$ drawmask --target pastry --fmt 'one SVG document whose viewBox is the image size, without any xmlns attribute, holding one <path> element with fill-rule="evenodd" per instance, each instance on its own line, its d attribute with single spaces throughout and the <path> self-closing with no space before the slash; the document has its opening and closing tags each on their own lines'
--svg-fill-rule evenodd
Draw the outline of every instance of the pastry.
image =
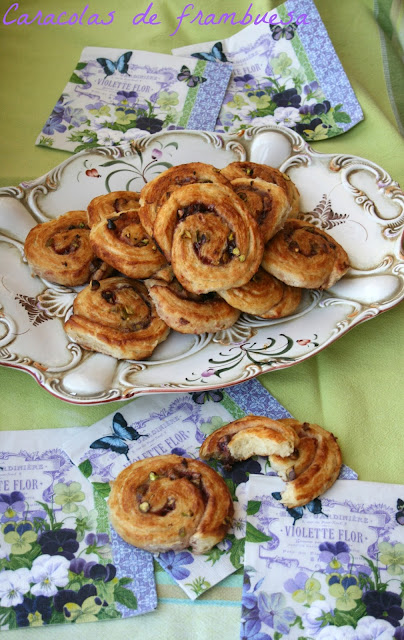
<svg viewBox="0 0 404 640">
<path fill-rule="evenodd" d="M 317 289 L 328 289 L 344 275 L 349 267 L 349 260 L 347 254 L 337 241 L 324 231 L 301 220 L 295 219 L 289 219 L 284 226 L 269 242 L 265 247 L 262 263 L 262 267 L 271 274 L 287 284 L 298 287 Z"/>
<path fill-rule="evenodd" d="M 220 171 L 227 179 L 231 181 L 237 178 L 246 177 L 251 179 L 260 178 L 265 181 L 274 183 L 283 189 L 287 195 L 291 209 L 289 214 L 293 216 L 299 212 L 299 201 L 300 195 L 298 189 L 288 175 L 275 168 L 262 164 L 246 161 L 237 161 L 231 163 Z"/>
<path fill-rule="evenodd" d="M 191 184 L 176 190 L 158 212 L 154 226 L 154 237 L 172 267 L 175 275 L 185 289 L 198 294 L 240 286 L 248 282 L 258 269 L 263 255 L 263 241 L 257 224 L 241 200 L 235 196 L 231 188 L 223 185 L 213 184 Z"/>
<path fill-rule="evenodd" d="M 108 269 L 95 254 L 91 246 L 89 237 L 90 231 L 87 222 L 87 216 L 85 211 L 70 211 L 53 220 L 39 224 L 30 230 L 25 241 L 24 247 L 25 255 L 33 273 L 54 283 L 67 286 L 77 286 L 87 283 L 92 275 L 96 272 L 98 277 L 104 277 Z"/>
<path fill-rule="evenodd" d="M 226 329 L 233 325 L 240 315 L 240 311 L 234 308 L 214 292 L 208 294 L 198 295 L 187 292 L 176 279 L 170 283 L 153 279 L 145 282 L 158 314 L 169 327 L 181 333 L 190 334 L 201 334 L 205 332 L 215 332 Z"/>
<path fill-rule="evenodd" d="M 342 462 L 341 451 L 334 435 L 316 424 L 302 423 L 293 419 L 283 419 L 279 422 L 294 429 L 299 438 L 295 451 L 289 457 L 281 457 L 275 454 L 269 457 L 271 466 L 287 483 L 286 488 L 281 495 L 281 502 L 290 508 L 304 505 L 308 503 L 331 487 L 339 475 Z"/>
<path fill-rule="evenodd" d="M 244 460 L 254 455 L 268 456 L 276 453 L 281 456 L 288 456 L 292 454 L 298 442 L 298 437 L 293 427 L 280 421 L 276 421 L 264 416 L 249 415 L 234 421 L 216 430 L 206 438 L 201 447 L 199 453 L 200 459 L 207 459 L 214 458 L 220 460 L 226 466 L 230 466 L 237 460 Z"/>
<path fill-rule="evenodd" d="M 127 191 L 116 191 L 101 195 L 92 199 L 87 208 L 88 224 L 91 227 L 102 220 L 126 211 L 138 211 L 140 207 L 139 200 L 140 196 L 137 192 Z"/>
<path fill-rule="evenodd" d="M 139 360 L 149 357 L 157 345 L 166 339 L 169 333 L 170 329 L 158 316 L 144 284 L 140 282 L 121 277 L 114 277 L 99 281 L 93 281 L 76 296 L 73 306 L 73 314 L 65 323 L 65 330 L 74 341 L 86 348 L 106 354 L 121 359 L 132 359 Z"/>
<path fill-rule="evenodd" d="M 245 203 L 249 211 L 258 224 L 263 237 L 264 244 L 281 228 L 290 211 L 290 206 L 285 190 L 273 183 L 267 182 L 259 178 L 254 179 L 248 178 L 238 178 L 231 181 L 231 186 L 236 193 Z"/>
<path fill-rule="evenodd" d="M 193 162 L 172 167 L 163 172 L 144 186 L 140 195 L 140 200 L 141 208 L 139 214 L 143 225 L 148 234 L 152 236 L 153 234 L 154 223 L 158 212 L 161 207 L 170 197 L 172 193 L 182 186 L 199 183 L 207 183 L 228 184 L 227 179 L 213 165 L 197 162 Z"/>
<path fill-rule="evenodd" d="M 91 228 L 90 237 L 91 246 L 97 255 L 121 273 L 131 278 L 142 279 L 149 277 L 165 265 L 166 261 L 153 239 L 147 235 L 140 222 L 138 212 L 131 209 L 120 214 L 103 219 Z"/>
<path fill-rule="evenodd" d="M 301 299 L 301 289 L 286 285 L 260 268 L 250 281 L 241 287 L 229 289 L 225 291 L 218 290 L 219 295 L 227 301 L 229 305 L 244 312 L 265 318 L 277 318 L 289 315 L 295 311 L 299 304 Z"/>
<path fill-rule="evenodd" d="M 232 522 L 234 510 L 230 493 L 222 477 L 214 470 L 202 462 L 172 454 L 147 458 L 134 463 L 124 469 L 113 482 L 108 501 L 109 516 L 113 527 L 122 538 L 130 544 L 152 552 L 178 551 L 190 547 L 195 554 L 205 553 L 224 538 Z"/>
</svg>

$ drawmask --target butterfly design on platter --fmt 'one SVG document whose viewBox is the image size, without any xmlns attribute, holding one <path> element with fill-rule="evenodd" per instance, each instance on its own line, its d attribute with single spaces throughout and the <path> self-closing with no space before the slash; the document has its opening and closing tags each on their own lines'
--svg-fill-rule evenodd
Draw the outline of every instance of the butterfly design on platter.
<svg viewBox="0 0 404 640">
<path fill-rule="evenodd" d="M 190 56 L 203 60 L 213 62 L 228 62 L 226 55 L 223 52 L 223 46 L 221 42 L 216 42 L 213 46 L 210 52 L 204 52 L 194 53 Z"/>
<path fill-rule="evenodd" d="M 296 30 L 298 26 L 297 23 L 294 22 L 290 24 L 283 27 L 279 25 L 275 25 L 269 24 L 270 28 L 273 39 L 277 41 L 284 37 L 287 41 L 293 39 Z"/>
<path fill-rule="evenodd" d="M 186 82 L 188 87 L 193 88 L 197 86 L 198 84 L 206 82 L 208 78 L 202 77 L 204 76 L 193 75 L 190 70 L 187 66 L 183 65 L 181 68 L 181 70 L 177 76 L 178 81 Z"/>
<path fill-rule="evenodd" d="M 397 512 L 395 516 L 395 518 L 398 524 L 404 526 L 404 500 L 400 499 L 397 499 Z"/>
<path fill-rule="evenodd" d="M 134 427 L 129 427 L 127 422 L 121 413 L 117 413 L 113 415 L 112 425 L 113 435 L 104 436 L 94 441 L 89 447 L 93 449 L 108 449 L 113 452 L 125 455 L 129 461 L 128 453 L 129 447 L 126 441 L 135 441 L 142 437 L 148 437 L 148 434 L 140 434 Z"/>
<path fill-rule="evenodd" d="M 116 70 L 117 71 L 122 74 L 128 74 L 128 64 L 130 59 L 132 55 L 132 51 L 128 51 L 120 56 L 115 62 L 107 58 L 97 58 L 96 61 L 100 64 L 104 71 L 107 77 L 114 74 Z"/>
</svg>

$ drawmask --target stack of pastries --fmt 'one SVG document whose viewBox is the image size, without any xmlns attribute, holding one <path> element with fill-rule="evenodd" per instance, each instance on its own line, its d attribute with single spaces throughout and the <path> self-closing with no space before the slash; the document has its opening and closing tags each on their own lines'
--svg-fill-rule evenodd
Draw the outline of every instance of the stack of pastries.
<svg viewBox="0 0 404 640">
<path fill-rule="evenodd" d="M 28 235 L 25 244 L 25 254 L 33 273 L 58 284 L 70 286 L 87 285 L 76 297 L 72 315 L 64 325 L 69 336 L 84 347 L 123 359 L 145 359 L 168 336 L 170 329 L 183 333 L 198 334 L 231 328 L 242 312 L 265 318 L 280 318 L 292 314 L 299 306 L 303 288 L 330 288 L 349 268 L 348 256 L 342 247 L 324 231 L 299 219 L 299 192 L 287 175 L 272 167 L 251 162 L 234 162 L 220 170 L 208 164 L 196 162 L 171 167 L 146 184 L 140 192 L 118 191 L 96 197 L 90 202 L 86 211 L 71 211 L 54 220 L 35 226 Z"/>
</svg>

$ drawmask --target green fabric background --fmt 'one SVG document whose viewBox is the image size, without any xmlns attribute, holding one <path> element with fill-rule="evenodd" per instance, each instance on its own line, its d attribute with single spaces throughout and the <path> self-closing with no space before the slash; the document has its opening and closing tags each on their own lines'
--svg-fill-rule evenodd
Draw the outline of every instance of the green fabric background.
<svg viewBox="0 0 404 640">
<path fill-rule="evenodd" d="M 404 386 L 403 382 L 404 344 L 404 307 L 402 303 L 386 313 L 357 327 L 312 359 L 287 369 L 262 376 L 260 380 L 296 418 L 321 424 L 338 436 L 345 463 L 354 468 L 363 480 L 404 483 L 403 445 L 404 441 Z M 13 185 L 42 175 L 67 157 L 65 152 L 35 147 L 35 139 L 57 100 L 84 46 L 110 46 L 170 53 L 171 48 L 197 42 L 222 39 L 240 30 L 238 26 L 222 25 L 201 27 L 184 22 L 175 37 L 169 37 L 186 2 L 181 0 L 157 0 L 153 6 L 163 24 L 132 26 L 133 15 L 148 8 L 149 0 L 115 3 L 100 0 L 90 3 L 90 13 L 98 12 L 105 20 L 109 11 L 116 10 L 114 22 L 108 26 L 0 26 L 1 86 L 0 148 L 1 186 Z M 404 186 L 404 142 L 398 131 L 386 88 L 378 26 L 373 14 L 373 0 L 340 0 L 336 3 L 325 0 L 317 0 L 316 4 L 364 112 L 366 119 L 341 137 L 312 144 L 319 152 L 357 154 L 379 164 Z M 126 637 L 178 639 L 195 638 L 237 638 L 239 633 L 241 576 L 234 576 L 210 591 L 197 604 L 184 599 L 181 590 L 159 575 L 161 601 L 156 612 L 134 619 L 74 628 L 74 637 L 120 638 Z M 46 393 L 28 374 L 3 366 L 0 370 L 1 407 L 0 412 L 0 430 L 88 425 L 122 406 L 118 403 L 78 408 Z M 45 15 L 53 11 L 82 12 L 86 3 L 73 0 L 57 6 L 52 0 L 22 0 L 13 18 L 26 11 L 33 19 L 39 8 Z M 205 0 L 194 5 L 206 14 L 237 11 L 242 16 L 249 5 L 249 0 Z M 38 631 L 22 629 L 11 633 L 16 640 L 28 637 L 55 638 L 55 627 Z M 253 1 L 253 12 L 258 13 L 274 8 L 279 2 Z M 73 630 L 67 625 L 57 630 L 58 639 L 73 638 Z M 1 18 L 12 1 L 1 2 Z"/>
</svg>

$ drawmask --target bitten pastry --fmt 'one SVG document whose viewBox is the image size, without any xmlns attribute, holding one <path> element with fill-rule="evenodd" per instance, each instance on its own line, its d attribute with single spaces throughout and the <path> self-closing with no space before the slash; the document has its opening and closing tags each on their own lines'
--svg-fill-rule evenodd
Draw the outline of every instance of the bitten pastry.
<svg viewBox="0 0 404 640">
<path fill-rule="evenodd" d="M 154 223 L 158 212 L 162 205 L 170 198 L 171 194 L 181 187 L 187 185 L 201 183 L 214 183 L 227 185 L 228 181 L 217 168 L 209 164 L 197 162 L 193 162 L 172 167 L 163 172 L 144 186 L 141 192 L 140 197 L 141 208 L 139 214 L 143 225 L 148 234 L 152 236 L 154 233 Z"/>
<path fill-rule="evenodd" d="M 108 269 L 95 254 L 91 246 L 89 237 L 90 231 L 87 222 L 87 216 L 85 211 L 70 211 L 55 219 L 35 226 L 28 234 L 24 246 L 25 255 L 33 273 L 52 282 L 67 286 L 78 286 L 86 283 L 96 271 L 98 277 L 104 277 Z"/>
<path fill-rule="evenodd" d="M 252 179 L 259 178 L 267 182 L 276 184 L 284 190 L 287 195 L 289 203 L 291 208 L 290 213 L 291 217 L 299 212 L 299 201 L 300 195 L 296 186 L 288 175 L 275 168 L 262 164 L 246 161 L 238 161 L 231 163 L 220 171 L 227 179 L 231 181 L 237 178 L 248 178 Z"/>
<path fill-rule="evenodd" d="M 170 283 L 153 279 L 145 282 L 158 314 L 168 326 L 180 333 L 191 334 L 201 334 L 205 332 L 215 332 L 229 328 L 234 324 L 240 315 L 240 311 L 232 307 L 215 293 L 200 295 L 193 294 L 186 291 L 176 279 Z"/>
<path fill-rule="evenodd" d="M 293 427 L 280 421 L 276 421 L 264 416 L 249 415 L 234 421 L 216 430 L 207 437 L 200 448 L 199 455 L 201 459 L 207 459 L 214 458 L 220 460 L 225 466 L 230 466 L 237 460 L 245 460 L 254 455 L 268 456 L 276 453 L 281 456 L 288 456 L 292 454 L 298 442 L 298 435 Z"/>
<path fill-rule="evenodd" d="M 258 269 L 263 255 L 263 241 L 257 224 L 241 200 L 235 196 L 231 188 L 223 185 L 213 184 L 191 184 L 176 190 L 158 212 L 154 227 L 154 235 L 167 260 L 171 263 L 175 275 L 185 289 L 193 293 L 199 294 L 244 285 Z"/>
<path fill-rule="evenodd" d="M 238 178 L 231 181 L 231 186 L 237 195 L 243 200 L 251 214 L 258 224 L 264 240 L 264 245 L 280 229 L 288 216 L 290 211 L 290 206 L 287 195 L 283 189 L 274 183 L 267 182 L 259 178 L 254 179 L 248 178 Z"/>
<path fill-rule="evenodd" d="M 121 359 L 131 359 L 140 360 L 150 356 L 158 344 L 166 339 L 171 329 L 158 317 L 153 303 L 143 283 L 122 277 L 114 277 L 100 281 L 93 281 L 76 296 L 73 306 L 73 314 L 66 322 L 64 327 L 69 336 L 76 342 L 86 348 L 106 354 Z"/>
<path fill-rule="evenodd" d="M 305 288 L 320 289 L 328 289 L 334 284 L 345 274 L 349 267 L 349 260 L 346 251 L 339 245 L 337 241 L 324 231 L 299 219 L 289 219 L 284 226 L 269 242 L 265 247 L 262 263 L 264 269 L 288 285 Z"/>
<path fill-rule="evenodd" d="M 92 199 L 87 208 L 88 223 L 91 228 L 93 226 L 102 220 L 126 211 L 138 211 L 140 207 L 139 201 L 140 197 L 139 193 L 131 191 L 115 191 L 102 195 L 98 196 Z"/>
<path fill-rule="evenodd" d="M 109 515 L 112 525 L 119 535 L 128 543 L 151 552 L 164 552 L 170 550 L 180 550 L 190 547 L 195 554 L 205 553 L 224 538 L 232 522 L 234 510 L 230 493 L 222 477 L 207 465 L 199 461 L 171 454 L 147 458 L 134 463 L 124 469 L 113 482 L 108 501 Z"/>
<path fill-rule="evenodd" d="M 229 289 L 225 291 L 218 291 L 219 295 L 225 299 L 231 306 L 244 312 L 249 313 L 264 318 L 277 318 L 284 317 L 293 313 L 299 305 L 301 298 L 301 289 L 294 287 L 290 287 L 260 268 L 250 281 L 241 287 Z"/>
<path fill-rule="evenodd" d="M 142 279 L 149 277 L 165 265 L 166 261 L 153 239 L 147 235 L 140 222 L 138 212 L 131 210 L 102 220 L 93 226 L 90 233 L 90 241 L 95 254 L 123 274 L 131 278 Z"/>
<path fill-rule="evenodd" d="M 308 503 L 331 487 L 338 477 L 342 463 L 341 451 L 334 435 L 316 424 L 302 423 L 293 419 L 283 419 L 279 422 L 294 429 L 300 439 L 294 451 L 289 457 L 281 457 L 277 455 L 270 455 L 271 466 L 287 483 L 286 488 L 281 495 L 281 502 L 290 508 L 304 505 Z"/>
</svg>

